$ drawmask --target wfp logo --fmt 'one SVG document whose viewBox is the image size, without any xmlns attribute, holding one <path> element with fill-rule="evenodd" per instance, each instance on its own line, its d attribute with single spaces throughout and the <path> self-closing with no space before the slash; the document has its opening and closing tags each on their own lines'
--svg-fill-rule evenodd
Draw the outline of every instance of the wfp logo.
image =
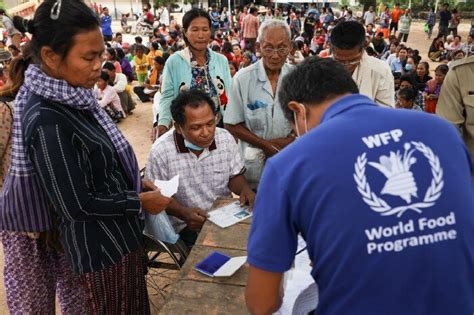
<svg viewBox="0 0 474 315">
<path fill-rule="evenodd" d="M 434 205 L 436 201 L 441 195 L 444 184 L 443 177 L 443 170 L 440 165 L 439 159 L 430 148 L 421 142 L 416 142 L 412 141 L 403 145 L 404 150 L 403 154 L 399 151 L 393 152 L 392 150 L 388 156 L 381 155 L 378 162 L 367 162 L 366 152 L 357 157 L 354 167 L 354 172 L 353 176 L 357 186 L 357 189 L 361 195 L 364 202 L 374 211 L 384 216 L 395 215 L 400 218 L 406 211 L 411 210 L 422 214 L 422 209 L 430 207 Z M 411 167 L 419 161 L 413 156 L 415 152 L 419 152 L 427 160 L 431 167 L 432 179 L 430 184 L 425 193 L 422 201 L 415 202 L 414 200 L 420 199 L 416 179 L 416 175 L 411 171 Z M 403 200 L 402 205 L 392 206 L 374 192 L 372 190 L 365 174 L 367 164 L 376 169 L 386 177 L 386 181 L 380 193 L 383 195 L 390 195 L 398 197 Z"/>
</svg>

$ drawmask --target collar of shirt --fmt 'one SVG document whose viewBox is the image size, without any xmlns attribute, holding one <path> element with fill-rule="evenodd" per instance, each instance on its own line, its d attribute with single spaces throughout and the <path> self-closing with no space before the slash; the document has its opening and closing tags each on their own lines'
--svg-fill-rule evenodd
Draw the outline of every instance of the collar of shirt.
<svg viewBox="0 0 474 315">
<path fill-rule="evenodd" d="M 327 108 L 322 117 L 320 124 L 356 106 L 362 106 L 366 105 L 371 106 L 377 106 L 373 101 L 366 96 L 359 94 L 354 94 L 346 96 L 339 99 Z"/>
<path fill-rule="evenodd" d="M 176 129 L 174 132 L 174 139 L 177 151 L 180 153 L 191 153 L 191 152 L 185 145 L 184 141 L 184 137 L 180 134 L 176 132 Z M 212 151 L 216 149 L 217 149 L 215 138 L 209 147 L 208 150 L 208 151 Z"/>
</svg>

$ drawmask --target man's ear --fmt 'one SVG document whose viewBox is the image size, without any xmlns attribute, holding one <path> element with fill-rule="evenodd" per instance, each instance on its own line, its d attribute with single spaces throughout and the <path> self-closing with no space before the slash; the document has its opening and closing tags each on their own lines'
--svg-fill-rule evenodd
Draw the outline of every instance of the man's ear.
<svg viewBox="0 0 474 315">
<path fill-rule="evenodd" d="M 51 71 L 56 72 L 59 67 L 61 61 L 61 57 L 53 51 L 50 47 L 44 45 L 41 49 L 40 54 L 42 63 Z"/>
<path fill-rule="evenodd" d="M 255 45 L 255 49 L 257 53 L 258 51 L 261 55 L 261 50 L 260 52 L 261 47 L 260 42 L 256 42 Z"/>
<path fill-rule="evenodd" d="M 301 108 L 300 103 L 299 103 L 295 101 L 290 101 L 288 104 L 288 108 L 292 111 L 298 115 L 301 111 L 302 112 Z"/>
</svg>

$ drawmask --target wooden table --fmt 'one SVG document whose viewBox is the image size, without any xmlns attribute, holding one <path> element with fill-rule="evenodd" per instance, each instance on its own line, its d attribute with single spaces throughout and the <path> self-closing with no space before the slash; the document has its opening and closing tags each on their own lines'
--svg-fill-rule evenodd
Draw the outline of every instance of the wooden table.
<svg viewBox="0 0 474 315">
<path fill-rule="evenodd" d="M 179 278 L 165 304 L 159 313 L 173 315 L 180 314 L 247 314 L 244 295 L 248 272 L 248 264 L 244 265 L 231 277 L 224 278 L 208 277 L 194 270 L 194 266 L 212 252 L 217 250 L 230 256 L 246 256 L 247 241 L 250 228 L 251 218 L 225 229 L 221 228 L 209 221 L 205 223 L 193 248 L 180 274 Z M 234 199 L 217 199 L 212 208 L 221 207 L 236 200 Z"/>
</svg>

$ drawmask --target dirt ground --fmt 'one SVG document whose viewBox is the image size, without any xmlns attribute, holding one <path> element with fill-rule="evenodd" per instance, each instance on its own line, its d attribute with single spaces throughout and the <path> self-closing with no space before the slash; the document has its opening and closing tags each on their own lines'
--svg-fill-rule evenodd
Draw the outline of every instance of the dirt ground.
<svg viewBox="0 0 474 315">
<path fill-rule="evenodd" d="M 141 103 L 137 98 L 137 106 L 132 115 L 123 121 L 119 123 L 119 127 L 122 131 L 133 147 L 139 161 L 140 167 L 144 167 L 151 145 L 149 136 L 151 128 L 152 116 L 151 103 Z M 148 281 L 150 298 L 152 306 L 152 313 L 157 314 L 159 308 L 163 303 L 170 288 L 169 284 L 172 284 L 176 276 L 176 272 L 168 272 L 162 273 L 153 269 L 152 275 Z M 427 54 L 431 41 L 427 39 L 423 29 L 423 22 L 415 22 L 412 26 L 408 41 L 408 46 L 419 50 L 423 60 L 429 61 Z M 3 280 L 3 271 L 0 278 L 0 314 L 8 314 L 5 297 L 5 292 Z M 466 20 L 459 27 L 459 34 L 465 39 L 470 26 Z M 0 250 L 0 270 L 3 270 L 3 252 Z M 124 40 L 133 43 L 133 36 L 127 34 Z M 436 64 L 430 61 L 431 70 L 433 71 Z M 434 33 L 437 34 L 437 27 Z"/>
</svg>

